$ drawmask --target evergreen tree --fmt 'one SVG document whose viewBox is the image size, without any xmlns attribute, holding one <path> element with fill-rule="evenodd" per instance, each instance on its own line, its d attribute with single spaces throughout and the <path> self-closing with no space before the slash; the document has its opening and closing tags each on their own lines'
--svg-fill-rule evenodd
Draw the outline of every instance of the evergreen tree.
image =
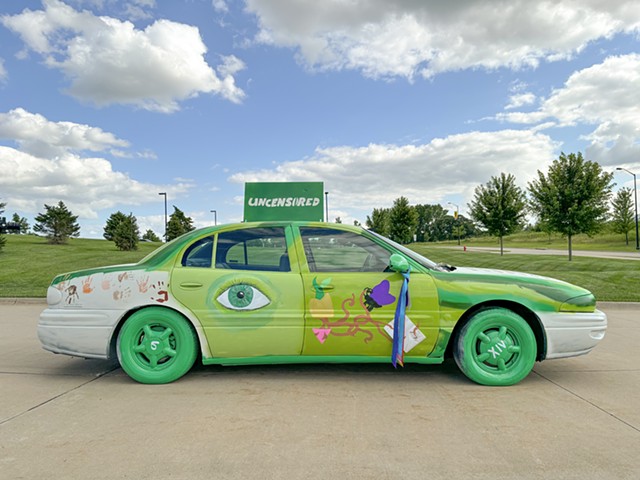
<svg viewBox="0 0 640 480">
<path fill-rule="evenodd" d="M 120 211 L 111 214 L 105 225 L 104 230 L 103 237 L 110 241 L 114 241 L 114 238 L 116 230 L 120 224 L 127 219 L 127 215 Z"/>
<path fill-rule="evenodd" d="M 629 188 L 623 187 L 618 192 L 612 202 L 613 209 L 611 222 L 614 233 L 621 233 L 625 235 L 626 245 L 629 245 L 629 239 L 628 232 L 635 226 L 634 210 L 633 212 L 634 205 L 632 197 L 633 195 L 633 190 Z"/>
<path fill-rule="evenodd" d="M 166 241 L 170 241 L 186 233 L 195 229 L 193 225 L 193 220 L 185 215 L 181 210 L 174 205 L 174 212 L 170 216 L 167 227 L 167 236 Z"/>
<path fill-rule="evenodd" d="M 413 235 L 416 229 L 417 223 L 417 214 L 414 208 L 410 206 L 407 198 L 403 196 L 394 201 L 394 203 L 389 213 L 389 238 L 399 243 L 405 244 L 413 242 Z"/>
<path fill-rule="evenodd" d="M 126 251 L 137 250 L 139 239 L 139 230 L 136 217 L 130 214 L 123 219 L 115 228 L 113 235 L 113 240 L 116 246 L 119 250 Z"/>
<path fill-rule="evenodd" d="M 499 237 L 501 255 L 503 255 L 503 237 L 521 229 L 524 223 L 526 200 L 525 194 L 515 183 L 515 177 L 510 174 L 501 173 L 500 177 L 492 177 L 486 184 L 476 187 L 473 201 L 469 205 L 471 217 L 484 226 L 488 233 Z"/>
<path fill-rule="evenodd" d="M 19 225 L 20 229 L 19 233 L 21 234 L 25 234 L 27 233 L 29 228 L 29 224 L 26 218 L 25 217 L 21 217 L 17 214 L 19 213 L 14 213 L 12 218 L 12 222 Z"/>
<path fill-rule="evenodd" d="M 613 173 L 604 172 L 598 163 L 584 160 L 581 153 L 566 155 L 562 152 L 559 158 L 550 166 L 547 176 L 538 170 L 538 178 L 529 184 L 529 191 L 531 195 L 530 205 L 532 210 L 542 222 L 546 223 L 554 230 L 566 236 L 568 240 L 568 248 L 569 260 L 572 260 L 572 236 L 582 233 L 592 234 L 598 231 L 606 219 L 608 208 L 608 202 L 611 194 Z"/>
<path fill-rule="evenodd" d="M 45 204 L 45 213 L 40 213 L 35 218 L 36 223 L 33 228 L 34 232 L 43 233 L 51 244 L 65 244 L 70 237 L 78 237 L 80 232 L 80 227 L 77 221 L 78 216 L 74 216 L 61 200 L 57 206 L 50 206 Z"/>
<path fill-rule="evenodd" d="M 389 235 L 389 209 L 378 208 L 374 208 L 371 217 L 367 216 L 366 221 L 366 226 L 371 230 L 381 235 L 388 237 Z"/>
<path fill-rule="evenodd" d="M 144 234 L 141 239 L 141 240 L 146 241 L 156 242 L 160 242 L 162 240 L 150 229 L 148 229 Z"/>
</svg>

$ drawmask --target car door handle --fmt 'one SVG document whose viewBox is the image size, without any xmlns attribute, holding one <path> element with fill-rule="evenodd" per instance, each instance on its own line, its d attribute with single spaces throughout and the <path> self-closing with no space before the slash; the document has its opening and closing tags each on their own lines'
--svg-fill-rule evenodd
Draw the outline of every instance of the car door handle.
<svg viewBox="0 0 640 480">
<path fill-rule="evenodd" d="M 195 289 L 203 287 L 203 284 L 194 282 L 186 282 L 180 284 L 180 287 L 186 289 Z"/>
</svg>

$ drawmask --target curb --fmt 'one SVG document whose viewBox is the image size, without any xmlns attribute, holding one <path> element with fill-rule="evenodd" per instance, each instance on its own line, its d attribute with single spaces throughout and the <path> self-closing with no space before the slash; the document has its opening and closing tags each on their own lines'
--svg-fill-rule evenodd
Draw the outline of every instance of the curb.
<svg viewBox="0 0 640 480">
<path fill-rule="evenodd" d="M 0 297 L 0 305 L 35 305 L 39 304 L 46 305 L 46 298 L 32 298 L 22 297 L 18 298 L 4 297 Z"/>
<path fill-rule="evenodd" d="M 640 302 L 597 302 L 596 308 L 603 310 L 613 309 L 618 310 L 640 310 Z"/>
</svg>

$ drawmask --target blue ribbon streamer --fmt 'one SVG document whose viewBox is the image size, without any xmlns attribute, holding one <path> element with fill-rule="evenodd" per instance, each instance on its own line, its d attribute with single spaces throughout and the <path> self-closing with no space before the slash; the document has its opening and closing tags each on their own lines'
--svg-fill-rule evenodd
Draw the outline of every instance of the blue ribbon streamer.
<svg viewBox="0 0 640 480">
<path fill-rule="evenodd" d="M 394 367 L 397 368 L 397 362 L 403 367 L 404 351 L 405 313 L 409 298 L 408 287 L 410 273 L 410 269 L 401 275 L 404 277 L 398 300 L 394 318 L 394 330 L 393 337 L 392 356 L 391 360 Z"/>
</svg>

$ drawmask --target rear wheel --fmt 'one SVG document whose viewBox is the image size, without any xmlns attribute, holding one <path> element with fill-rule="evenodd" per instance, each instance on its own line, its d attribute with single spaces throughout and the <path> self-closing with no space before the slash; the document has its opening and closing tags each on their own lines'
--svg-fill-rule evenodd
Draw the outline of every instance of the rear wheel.
<svg viewBox="0 0 640 480">
<path fill-rule="evenodd" d="M 536 338 L 531 328 L 523 318 L 512 311 L 504 308 L 490 308 L 477 313 L 470 318 L 460 331 L 454 346 L 454 358 L 461 371 L 470 379 L 482 385 L 503 386 L 516 384 L 527 376 L 531 371 L 535 362 L 537 351 Z"/>
<path fill-rule="evenodd" d="M 190 370 L 194 363 L 197 355 L 197 337 L 190 324 L 177 312 L 165 308 L 151 307 L 135 313 L 125 322 L 119 334 L 117 342 L 117 355 L 123 369 L 130 377 L 139 382 L 149 384 L 157 384 L 168 383 L 178 379 Z"/>
</svg>

